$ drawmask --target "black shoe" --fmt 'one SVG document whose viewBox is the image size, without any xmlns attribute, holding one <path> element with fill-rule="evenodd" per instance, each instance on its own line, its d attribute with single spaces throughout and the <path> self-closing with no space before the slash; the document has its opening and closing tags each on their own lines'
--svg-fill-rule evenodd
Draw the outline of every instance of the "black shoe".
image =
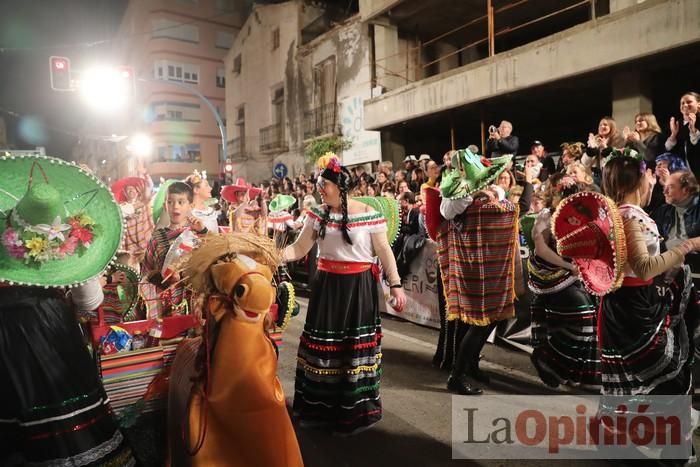
<svg viewBox="0 0 700 467">
<path fill-rule="evenodd" d="M 483 392 L 480 388 L 471 386 L 463 377 L 459 377 L 449 376 L 447 383 L 447 389 L 452 392 L 462 395 L 479 395 Z"/>
<path fill-rule="evenodd" d="M 472 377 L 475 380 L 483 384 L 489 384 L 490 382 L 490 377 L 485 373 L 477 367 L 472 369 L 468 372 L 468 376 Z"/>
</svg>

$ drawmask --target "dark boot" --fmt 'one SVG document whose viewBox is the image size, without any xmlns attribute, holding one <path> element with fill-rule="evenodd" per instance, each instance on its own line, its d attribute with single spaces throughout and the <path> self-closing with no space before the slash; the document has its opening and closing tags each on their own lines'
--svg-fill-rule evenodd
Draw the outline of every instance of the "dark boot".
<svg viewBox="0 0 700 467">
<path fill-rule="evenodd" d="M 456 376 L 451 374 L 447 382 L 447 389 L 451 392 L 462 395 L 479 395 L 483 392 L 479 387 L 471 386 L 464 375 Z"/>
</svg>

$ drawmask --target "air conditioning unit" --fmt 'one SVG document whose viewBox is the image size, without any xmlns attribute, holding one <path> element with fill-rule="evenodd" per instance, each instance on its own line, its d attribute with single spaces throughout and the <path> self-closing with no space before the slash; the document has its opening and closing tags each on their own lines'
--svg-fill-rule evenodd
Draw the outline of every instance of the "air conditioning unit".
<svg viewBox="0 0 700 467">
<path fill-rule="evenodd" d="M 371 96 L 373 98 L 382 95 L 385 90 L 383 86 L 377 86 L 373 88 L 372 87 Z"/>
</svg>

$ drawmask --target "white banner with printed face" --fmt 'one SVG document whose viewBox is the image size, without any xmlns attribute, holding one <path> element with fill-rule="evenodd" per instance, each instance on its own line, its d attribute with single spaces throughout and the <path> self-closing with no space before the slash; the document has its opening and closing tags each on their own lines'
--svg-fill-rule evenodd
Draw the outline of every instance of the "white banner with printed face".
<svg viewBox="0 0 700 467">
<path fill-rule="evenodd" d="M 437 244 L 428 239 L 415 260 L 411 264 L 410 273 L 403 279 L 403 286 L 407 299 L 407 304 L 402 312 L 398 312 L 391 307 L 388 301 L 390 297 L 390 290 L 387 284 L 383 282 L 384 301 L 385 311 L 390 314 L 400 317 L 414 323 L 438 329 L 440 328 L 440 323 L 438 293 L 438 279 L 439 269 L 437 255 Z"/>
<path fill-rule="evenodd" d="M 344 166 L 350 166 L 375 161 L 381 160 L 381 139 L 379 131 L 365 131 L 364 126 L 364 102 L 365 98 L 361 95 L 357 95 L 341 101 L 340 125 L 343 137 L 349 140 L 353 144 L 350 148 L 342 151 L 342 161 Z"/>
</svg>

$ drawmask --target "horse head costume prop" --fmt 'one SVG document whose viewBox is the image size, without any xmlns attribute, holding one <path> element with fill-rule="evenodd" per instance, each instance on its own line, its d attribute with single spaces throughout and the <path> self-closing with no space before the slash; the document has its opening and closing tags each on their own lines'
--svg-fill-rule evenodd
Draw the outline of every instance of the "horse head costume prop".
<svg viewBox="0 0 700 467">
<path fill-rule="evenodd" d="M 272 240 L 253 234 L 234 233 L 207 237 L 182 265 L 182 272 L 194 290 L 204 295 L 206 326 L 204 336 L 184 341 L 178 349 L 172 370 L 168 405 L 170 462 L 174 466 L 226 465 L 231 466 L 303 466 L 298 444 L 285 404 L 284 392 L 276 375 L 277 359 L 274 347 L 265 330 L 268 313 L 276 297 L 276 290 L 272 283 L 273 272 L 279 264 L 279 255 Z"/>
</svg>

